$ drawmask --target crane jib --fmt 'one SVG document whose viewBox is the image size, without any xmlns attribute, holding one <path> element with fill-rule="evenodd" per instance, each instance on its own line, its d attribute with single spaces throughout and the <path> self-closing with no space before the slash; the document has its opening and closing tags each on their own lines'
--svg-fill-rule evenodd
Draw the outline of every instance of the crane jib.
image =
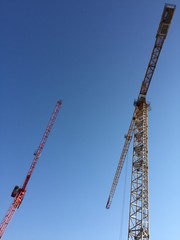
<svg viewBox="0 0 180 240">
<path fill-rule="evenodd" d="M 146 95 L 156 66 L 158 60 L 163 44 L 168 32 L 172 19 L 175 9 L 175 5 L 165 4 L 164 11 L 163 11 L 161 19 L 156 36 L 156 40 L 154 46 L 150 59 L 146 72 L 144 79 L 141 86 L 140 93 L 142 95 Z"/>
</svg>

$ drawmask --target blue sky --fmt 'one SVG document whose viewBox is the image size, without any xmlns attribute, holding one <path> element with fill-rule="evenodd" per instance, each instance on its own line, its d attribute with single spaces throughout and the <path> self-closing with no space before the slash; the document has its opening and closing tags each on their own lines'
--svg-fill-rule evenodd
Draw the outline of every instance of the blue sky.
<svg viewBox="0 0 180 240">
<path fill-rule="evenodd" d="M 124 142 L 123 136 L 127 132 L 134 108 L 132 103 L 138 94 L 154 43 L 157 30 L 165 1 L 135 1 L 105 0 L 78 1 L 38 0 L 24 1 L 0 0 L 0 13 L 1 51 L 0 55 L 1 77 L 0 99 L 1 113 L 0 140 L 1 173 L 0 178 L 0 215 L 2 220 L 12 201 L 10 195 L 14 185 L 22 185 L 33 158 L 33 154 L 38 145 L 57 100 L 62 99 L 63 105 L 44 150 L 27 188 L 27 192 L 24 200 L 8 227 L 3 239 L 36 240 L 62 239 L 111 240 L 127 239 L 128 216 L 130 183 L 131 147 L 126 161 L 127 167 L 123 169 L 117 191 L 110 210 L 104 209 Z M 179 138 L 180 128 L 179 81 L 180 57 L 180 0 L 170 2 L 178 5 L 148 93 L 147 99 L 151 104 L 152 109 L 149 113 L 149 183 L 150 205 L 150 239 L 176 239 L 179 234 L 180 196 L 179 184 L 180 180 L 179 170 L 180 166 Z"/>
</svg>

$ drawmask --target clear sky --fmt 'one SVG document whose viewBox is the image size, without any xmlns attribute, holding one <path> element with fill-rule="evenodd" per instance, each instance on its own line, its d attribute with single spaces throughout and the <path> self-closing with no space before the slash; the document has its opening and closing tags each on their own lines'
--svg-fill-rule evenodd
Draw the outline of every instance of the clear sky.
<svg viewBox="0 0 180 240">
<path fill-rule="evenodd" d="M 165 1 L 155 0 L 150 1 L 88 0 L 50 0 L 0 0 L 0 7 L 0 106 L 1 110 L 0 129 L 0 153 L 1 163 L 0 186 L 0 217 L 3 218 L 12 201 L 10 194 L 15 185 L 22 185 L 33 158 L 33 154 L 38 145 L 57 100 L 62 99 L 63 105 L 47 143 L 27 188 L 25 199 L 10 223 L 4 236 L 4 240 L 14 239 L 25 240 L 71 240 L 122 240 L 127 239 L 131 157 L 133 151 L 131 146 L 126 162 L 127 166 L 123 170 L 110 210 L 104 209 L 124 142 L 124 135 L 128 129 L 134 108 L 132 103 L 138 94 L 148 64 Z M 180 167 L 180 93 L 180 0 L 170 2 L 178 5 L 154 75 L 147 98 L 153 110 L 149 112 L 149 183 L 150 205 L 150 239 L 168 240 L 179 239 Z"/>
</svg>

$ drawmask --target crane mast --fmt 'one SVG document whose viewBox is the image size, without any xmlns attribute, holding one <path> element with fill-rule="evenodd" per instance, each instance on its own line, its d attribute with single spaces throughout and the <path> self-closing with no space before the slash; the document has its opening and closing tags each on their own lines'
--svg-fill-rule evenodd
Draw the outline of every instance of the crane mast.
<svg viewBox="0 0 180 240">
<path fill-rule="evenodd" d="M 57 101 L 57 102 L 54 110 L 49 121 L 43 136 L 38 148 L 34 154 L 34 158 L 28 172 L 24 182 L 21 188 L 17 186 L 15 186 L 14 190 L 13 190 L 11 195 L 14 199 L 12 204 L 11 205 L 4 218 L 0 225 L 0 237 L 1 239 L 3 235 L 16 210 L 19 207 L 23 200 L 26 192 L 26 188 L 32 174 L 39 159 L 44 147 L 50 133 L 57 117 L 59 111 L 62 104 L 62 102 L 61 100 Z"/>
<path fill-rule="evenodd" d="M 125 137 L 125 141 L 118 165 L 112 185 L 106 206 L 109 210 L 117 185 L 129 147 L 133 137 L 133 146 L 132 169 L 131 180 L 130 203 L 129 217 L 128 234 L 128 240 L 149 240 L 149 210 L 148 187 L 148 113 L 149 105 L 146 101 L 146 95 L 148 91 L 151 81 L 164 41 L 167 35 L 176 6 L 169 4 L 165 4 L 158 30 L 157 31 L 155 43 L 153 49 L 147 69 L 140 90 L 137 101 L 135 101 L 135 108 L 128 132 Z"/>
</svg>

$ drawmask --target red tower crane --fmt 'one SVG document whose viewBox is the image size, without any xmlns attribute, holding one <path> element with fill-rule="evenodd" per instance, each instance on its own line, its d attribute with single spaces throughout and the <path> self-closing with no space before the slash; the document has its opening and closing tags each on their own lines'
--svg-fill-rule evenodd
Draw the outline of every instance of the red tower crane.
<svg viewBox="0 0 180 240">
<path fill-rule="evenodd" d="M 11 205 L 4 218 L 0 225 L 0 237 L 1 239 L 3 235 L 16 210 L 19 207 L 23 200 L 26 192 L 26 188 L 29 181 L 42 152 L 49 135 L 56 119 L 59 111 L 62 104 L 62 101 L 60 100 L 58 101 L 57 102 L 55 108 L 48 123 L 48 124 L 43 136 L 38 148 L 34 154 L 34 158 L 26 177 L 24 183 L 22 187 L 16 186 L 15 187 L 11 195 L 14 199 L 12 204 Z"/>
</svg>

